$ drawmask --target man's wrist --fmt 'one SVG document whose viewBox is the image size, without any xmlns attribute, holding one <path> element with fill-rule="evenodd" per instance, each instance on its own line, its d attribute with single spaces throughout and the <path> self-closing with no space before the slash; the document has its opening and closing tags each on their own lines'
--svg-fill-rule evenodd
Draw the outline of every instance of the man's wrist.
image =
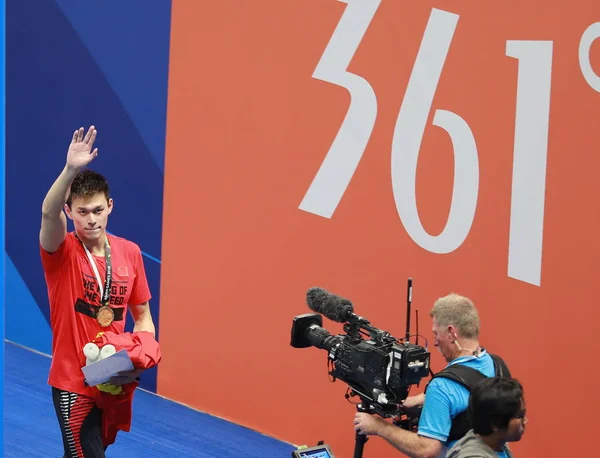
<svg viewBox="0 0 600 458">
<path fill-rule="evenodd" d="M 375 434 L 385 439 L 389 437 L 391 437 L 390 436 L 394 430 L 393 428 L 397 428 L 397 427 L 390 423 L 386 421 L 381 421 L 378 426 L 378 427 L 375 432 Z"/>
<path fill-rule="evenodd" d="M 75 167 L 68 164 L 66 164 L 63 170 L 63 173 L 67 175 L 68 177 L 73 178 L 81 171 L 81 167 Z"/>
</svg>

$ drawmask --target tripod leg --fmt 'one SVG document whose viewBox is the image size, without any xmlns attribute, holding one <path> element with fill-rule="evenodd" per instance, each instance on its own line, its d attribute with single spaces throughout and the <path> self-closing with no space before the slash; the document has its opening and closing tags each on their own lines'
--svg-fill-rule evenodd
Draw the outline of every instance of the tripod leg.
<svg viewBox="0 0 600 458">
<path fill-rule="evenodd" d="M 355 445 L 353 458 L 362 458 L 364 446 L 368 438 L 367 436 L 356 431 L 355 436 Z"/>
</svg>

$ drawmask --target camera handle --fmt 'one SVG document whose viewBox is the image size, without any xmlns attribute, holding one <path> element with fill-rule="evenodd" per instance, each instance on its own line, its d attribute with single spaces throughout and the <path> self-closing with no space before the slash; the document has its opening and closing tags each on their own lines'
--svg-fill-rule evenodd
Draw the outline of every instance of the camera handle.
<svg viewBox="0 0 600 458">
<path fill-rule="evenodd" d="M 354 453 L 353 458 L 362 458 L 363 454 L 364 446 L 368 439 L 367 435 L 362 434 L 357 431 L 355 433 L 355 442 Z M 358 412 L 370 413 L 370 404 L 364 400 L 356 405 Z"/>
</svg>

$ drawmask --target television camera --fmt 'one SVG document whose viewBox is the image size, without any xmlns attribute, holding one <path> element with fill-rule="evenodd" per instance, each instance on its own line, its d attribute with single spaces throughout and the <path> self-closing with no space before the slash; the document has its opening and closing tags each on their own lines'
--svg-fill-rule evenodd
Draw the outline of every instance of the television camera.
<svg viewBox="0 0 600 458">
<path fill-rule="evenodd" d="M 314 347 L 328 351 L 329 374 L 333 377 L 333 381 L 338 379 L 349 385 L 349 393 L 346 397 L 358 396 L 362 402 L 357 404 L 357 410 L 393 419 L 396 425 L 409 430 L 416 430 L 421 409 L 405 410 L 402 405 L 409 393 L 411 386 L 419 384 L 422 378 L 430 374 L 430 353 L 426 348 L 410 342 L 410 309 L 412 293 L 412 280 L 408 279 L 406 337 L 400 340 L 388 332 L 375 327 L 367 319 L 354 313 L 353 303 L 348 300 L 319 288 L 310 288 L 307 292 L 307 304 L 314 313 L 307 313 L 294 317 L 291 333 L 291 346 L 295 348 Z M 333 335 L 322 327 L 322 315 L 333 321 L 342 323 L 345 334 Z M 362 450 L 367 436 L 356 434 L 355 458 L 362 456 Z"/>
</svg>

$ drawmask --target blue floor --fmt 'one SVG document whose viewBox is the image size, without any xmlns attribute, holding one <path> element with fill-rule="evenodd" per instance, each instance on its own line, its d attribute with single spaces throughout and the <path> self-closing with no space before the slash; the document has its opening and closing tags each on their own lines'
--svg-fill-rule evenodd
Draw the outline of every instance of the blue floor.
<svg viewBox="0 0 600 458">
<path fill-rule="evenodd" d="M 107 457 L 158 457 L 162 458 L 181 457 L 223 458 L 236 457 L 252 458 L 290 457 L 294 447 L 251 430 L 196 411 L 138 389 L 134 398 L 134 417 L 131 433 L 119 433 L 116 443 L 107 449 Z M 52 403 L 50 387 L 46 383 L 50 362 L 48 357 L 7 342 L 5 346 L 4 411 L 4 456 L 9 458 L 62 457 L 62 440 Z"/>
</svg>

